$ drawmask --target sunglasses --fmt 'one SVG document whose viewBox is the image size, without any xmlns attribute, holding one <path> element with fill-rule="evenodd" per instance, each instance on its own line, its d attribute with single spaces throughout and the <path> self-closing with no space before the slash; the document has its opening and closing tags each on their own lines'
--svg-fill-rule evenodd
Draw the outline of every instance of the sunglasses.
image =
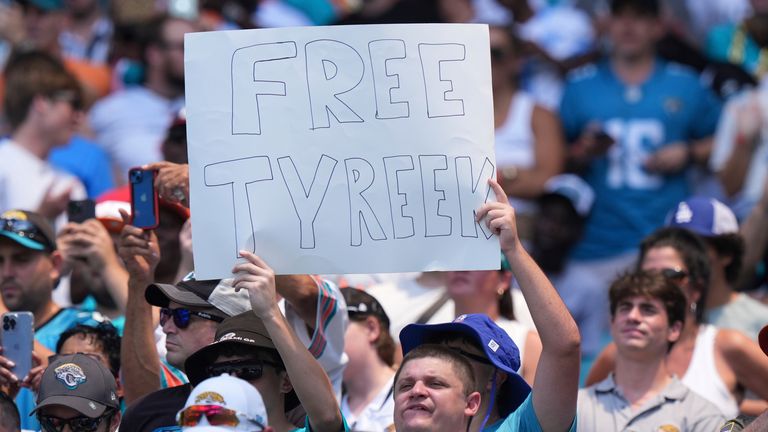
<svg viewBox="0 0 768 432">
<path fill-rule="evenodd" d="M 212 315 L 206 312 L 188 310 L 190 309 L 180 308 L 173 309 L 165 307 L 160 309 L 160 325 L 164 326 L 168 319 L 172 318 L 175 326 L 180 329 L 184 329 L 189 326 L 192 316 L 196 316 L 201 318 L 219 323 L 223 321 L 224 318 Z"/>
<path fill-rule="evenodd" d="M 678 281 L 683 279 L 689 275 L 687 272 L 678 268 L 665 268 L 660 270 L 660 273 L 666 278 L 671 280 Z"/>
<path fill-rule="evenodd" d="M 66 419 L 38 414 L 38 418 L 43 432 L 62 432 L 67 425 L 69 429 L 73 431 L 84 432 L 95 432 L 99 427 L 101 423 L 104 419 L 112 416 L 112 410 L 108 413 L 96 418 L 92 418 L 85 416 L 80 416 Z"/>
<path fill-rule="evenodd" d="M 241 422 L 236 411 L 216 405 L 192 405 L 179 413 L 177 420 L 180 427 L 191 427 L 198 426 L 204 416 L 210 426 L 220 426 L 237 427 Z M 254 419 L 243 418 L 247 421 L 257 427 L 256 431 L 263 431 L 266 426 Z"/>
<path fill-rule="evenodd" d="M 225 374 L 237 377 L 246 381 L 252 381 L 260 379 L 263 374 L 263 369 L 266 364 L 275 368 L 281 367 L 273 362 L 262 360 L 236 360 L 217 363 L 211 365 L 206 368 L 207 376 L 212 377 L 218 376 Z"/>
<path fill-rule="evenodd" d="M 0 230 L 10 232 L 17 235 L 43 244 L 46 249 L 52 250 L 53 247 L 49 239 L 38 229 L 36 225 L 29 221 L 12 218 L 0 218 Z"/>
</svg>

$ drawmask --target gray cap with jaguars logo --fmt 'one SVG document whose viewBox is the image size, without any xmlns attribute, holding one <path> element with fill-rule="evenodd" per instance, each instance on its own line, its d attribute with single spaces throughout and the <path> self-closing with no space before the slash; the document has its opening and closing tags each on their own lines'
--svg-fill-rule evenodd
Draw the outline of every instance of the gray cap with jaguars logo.
<svg viewBox="0 0 768 432">
<path fill-rule="evenodd" d="M 39 389 L 36 408 L 31 414 L 44 407 L 54 405 L 61 405 L 70 407 L 84 415 L 93 418 L 101 417 L 108 408 L 118 408 L 119 403 L 116 391 L 116 382 L 114 377 L 106 366 L 100 362 L 86 355 L 79 353 L 57 357 L 44 371 Z"/>
</svg>

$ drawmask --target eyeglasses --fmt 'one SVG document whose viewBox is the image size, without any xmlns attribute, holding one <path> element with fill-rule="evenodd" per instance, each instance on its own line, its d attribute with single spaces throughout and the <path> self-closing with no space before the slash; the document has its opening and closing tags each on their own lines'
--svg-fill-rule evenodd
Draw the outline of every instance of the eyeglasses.
<svg viewBox="0 0 768 432">
<path fill-rule="evenodd" d="M 11 218 L 0 218 L 0 230 L 10 232 L 17 235 L 43 244 L 46 249 L 54 249 L 49 239 L 39 230 L 35 224 L 27 220 Z"/>
<path fill-rule="evenodd" d="M 62 432 L 67 425 L 71 431 L 85 432 L 95 432 L 105 418 L 111 418 L 113 414 L 113 410 L 97 418 L 92 418 L 85 416 L 80 416 L 67 419 L 64 419 L 57 417 L 38 414 L 38 419 L 44 432 Z"/>
<path fill-rule="evenodd" d="M 236 376 L 247 381 L 252 381 L 260 379 L 263 374 L 263 369 L 266 364 L 275 368 L 281 367 L 276 363 L 264 360 L 256 360 L 248 359 L 246 360 L 238 360 L 216 363 L 207 367 L 206 370 L 209 378 L 225 374 Z"/>
<path fill-rule="evenodd" d="M 201 419 L 205 417 L 209 425 L 214 426 L 224 426 L 235 427 L 242 423 L 237 411 L 229 409 L 216 405 L 192 405 L 179 413 L 177 421 L 180 427 L 193 427 L 199 425 Z M 257 427 L 257 432 L 265 430 L 265 426 L 257 420 L 241 416 L 245 420 Z"/>
<path fill-rule="evenodd" d="M 664 277 L 671 280 L 678 281 L 683 279 L 690 275 L 685 271 L 679 268 L 664 268 L 659 271 Z"/>
<path fill-rule="evenodd" d="M 201 318 L 219 323 L 225 319 L 205 312 L 199 311 L 194 311 L 183 308 L 170 309 L 172 308 L 165 308 L 161 308 L 160 313 L 160 325 L 164 326 L 167 321 L 172 317 L 175 326 L 180 329 L 184 329 L 188 327 L 192 316 L 196 316 Z"/>
</svg>

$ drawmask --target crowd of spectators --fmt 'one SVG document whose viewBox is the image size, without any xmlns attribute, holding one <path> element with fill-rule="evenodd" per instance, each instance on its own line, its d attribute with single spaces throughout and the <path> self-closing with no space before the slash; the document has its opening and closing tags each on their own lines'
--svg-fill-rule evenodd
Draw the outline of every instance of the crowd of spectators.
<svg viewBox="0 0 768 432">
<path fill-rule="evenodd" d="M 460 431 L 677 430 L 681 431 L 766 430 L 768 405 L 768 0 L 12 0 L 0 2 L 0 257 L 0 313 L 28 311 L 35 317 L 32 368 L 24 377 L 13 372 L 17 365 L 0 352 L 0 431 L 169 431 L 173 430 Z M 276 275 L 260 255 L 241 250 L 230 279 L 198 280 L 194 276 L 184 96 L 184 35 L 191 32 L 277 27 L 393 23 L 488 23 L 497 168 L 490 199 L 476 213 L 499 238 L 502 270 L 360 275 Z M 139 166 L 157 171 L 160 225 L 152 231 L 132 226 L 127 170 Z M 95 200 L 95 218 L 75 223 L 66 217 L 71 200 Z"/>
</svg>

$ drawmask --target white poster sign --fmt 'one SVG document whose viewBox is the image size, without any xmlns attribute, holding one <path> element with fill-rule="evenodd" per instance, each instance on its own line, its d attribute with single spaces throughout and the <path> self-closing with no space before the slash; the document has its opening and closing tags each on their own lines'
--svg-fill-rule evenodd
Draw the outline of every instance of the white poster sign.
<svg viewBox="0 0 768 432">
<path fill-rule="evenodd" d="M 255 251 L 278 273 L 370 273 L 462 269 L 491 269 L 499 267 L 499 243 L 484 224 L 475 223 L 474 212 L 491 195 L 487 182 L 495 173 L 488 31 L 485 25 L 425 25 L 421 24 L 292 28 L 195 33 L 185 37 L 186 92 L 195 267 L 199 279 L 229 276 L 240 249 Z"/>
</svg>

